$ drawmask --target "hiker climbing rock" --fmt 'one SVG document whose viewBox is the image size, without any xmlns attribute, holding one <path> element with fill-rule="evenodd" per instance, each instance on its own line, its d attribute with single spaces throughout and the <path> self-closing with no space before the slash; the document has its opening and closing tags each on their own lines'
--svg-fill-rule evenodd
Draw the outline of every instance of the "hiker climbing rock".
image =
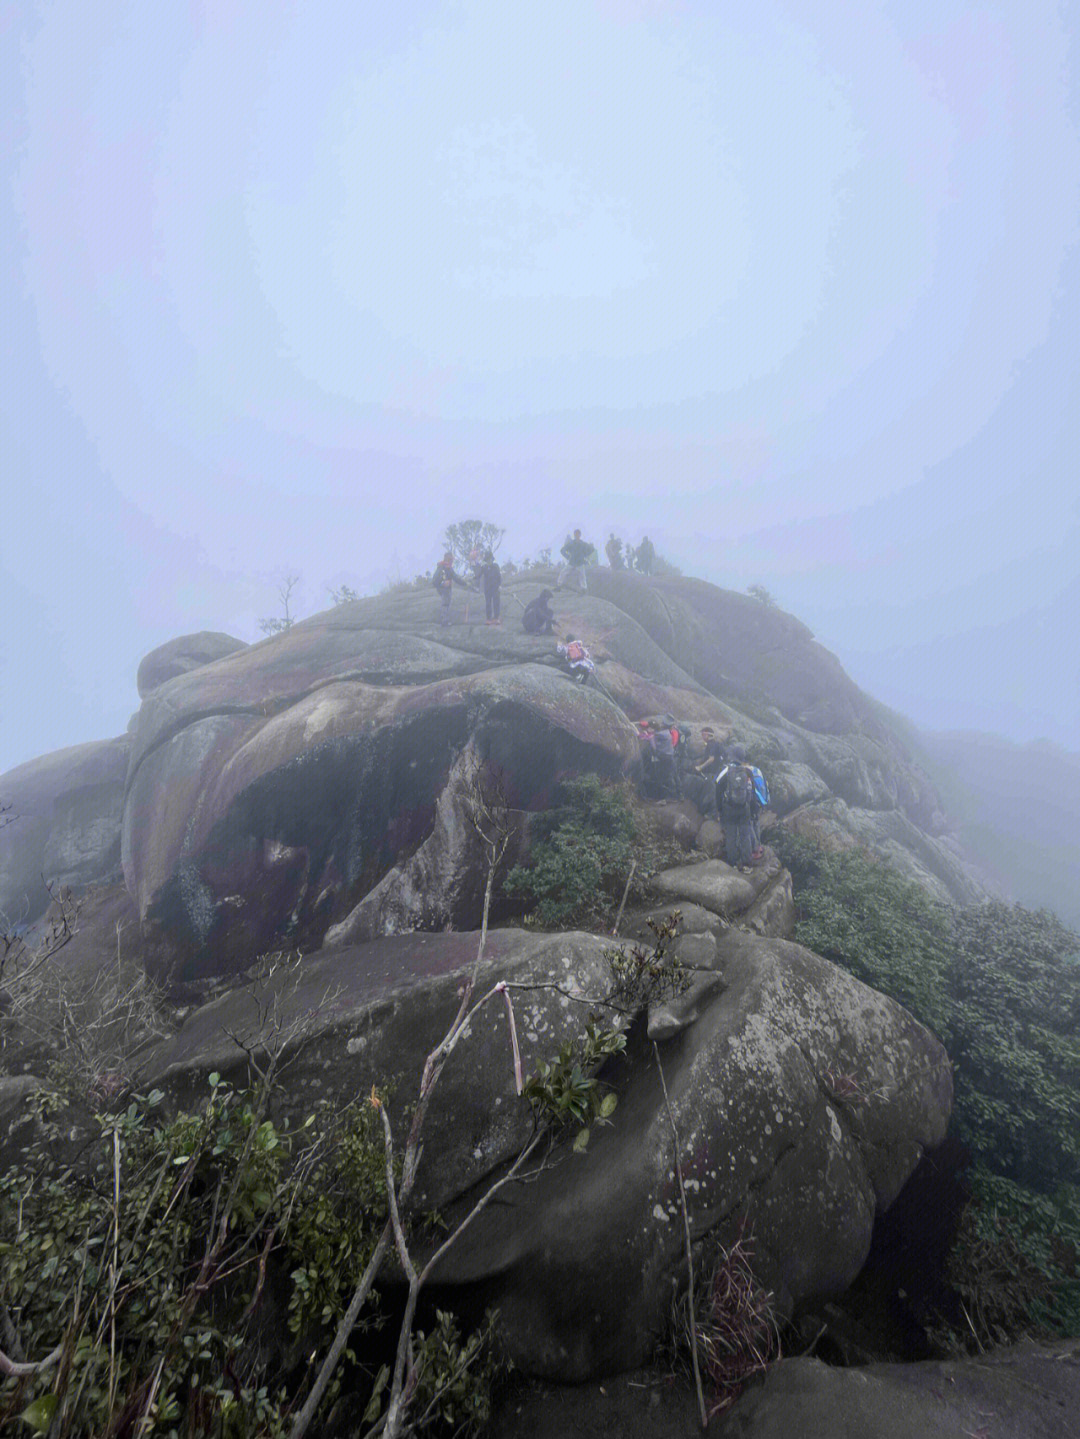
<svg viewBox="0 0 1080 1439">
<path fill-rule="evenodd" d="M 485 553 L 484 562 L 479 572 L 485 598 L 486 624 L 501 626 L 500 607 L 501 572 L 500 567 L 494 558 L 493 552 L 489 550 Z"/>
<path fill-rule="evenodd" d="M 544 588 L 539 595 L 525 606 L 522 621 L 525 632 L 531 634 L 553 634 L 555 616 L 551 607 L 552 591 Z"/>
<path fill-rule="evenodd" d="M 435 566 L 432 577 L 432 583 L 441 600 L 441 610 L 439 614 L 439 622 L 444 625 L 451 625 L 451 607 L 454 584 L 470 589 L 474 588 L 469 582 L 454 571 L 452 553 L 446 552 L 443 559 Z"/>
<path fill-rule="evenodd" d="M 572 577 L 576 588 L 581 591 L 587 591 L 586 566 L 591 556 L 595 556 L 595 547 L 589 542 L 583 539 L 580 529 L 575 529 L 572 538 L 568 537 L 560 551 L 566 562 L 559 572 L 556 589 L 562 589 L 567 578 Z"/>
<path fill-rule="evenodd" d="M 595 679 L 595 665 L 586 646 L 574 636 L 567 634 L 565 642 L 556 646 L 557 653 L 563 658 L 568 667 L 572 681 L 587 685 Z"/>
<path fill-rule="evenodd" d="M 625 565 L 622 540 L 617 538 L 612 531 L 605 545 L 605 551 L 611 569 L 623 569 Z"/>
</svg>

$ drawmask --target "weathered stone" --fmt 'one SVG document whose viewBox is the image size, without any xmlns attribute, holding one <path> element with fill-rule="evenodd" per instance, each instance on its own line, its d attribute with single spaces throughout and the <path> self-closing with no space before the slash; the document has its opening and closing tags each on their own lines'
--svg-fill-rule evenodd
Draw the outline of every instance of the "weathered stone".
<svg viewBox="0 0 1080 1439">
<path fill-rule="evenodd" d="M 982 1439 L 1074 1439 L 1080 1406 L 1080 1347 L 1075 1341 L 1046 1346 L 1024 1344 L 972 1358 L 910 1364 L 874 1364 L 857 1368 L 832 1368 L 813 1358 L 788 1359 L 771 1368 L 762 1386 L 750 1390 L 739 1400 L 722 1425 L 725 1439 L 827 1439 L 849 1434 L 854 1439 L 950 1439 L 960 1435 L 978 1435 Z"/>
<path fill-rule="evenodd" d="M 716 971 L 696 974 L 696 1020 L 676 1013 L 661 1052 L 686 1177 L 694 1236 L 728 1242 L 744 1223 L 753 1227 L 762 1283 L 776 1291 L 780 1305 L 844 1290 L 864 1261 L 876 1210 L 889 1204 L 922 1151 L 943 1136 L 951 1099 L 950 1067 L 937 1041 L 902 1009 L 800 947 L 728 930 L 719 942 Z M 571 1133 L 560 1138 L 550 1165 L 527 1184 L 508 1187 L 459 1239 L 432 1278 L 445 1294 L 465 1285 L 472 1299 L 498 1306 L 502 1340 L 520 1369 L 572 1380 L 631 1366 L 645 1358 L 667 1321 L 672 1285 L 683 1259 L 670 1123 L 648 1036 L 631 1027 L 627 1055 L 603 1073 L 621 1098 L 612 1126 L 595 1129 L 586 1156 L 569 1153 Z M 304 1017 L 287 1089 L 273 1100 L 275 1108 L 302 1120 L 319 1097 L 339 1103 L 394 1080 L 391 1110 L 399 1128 L 428 1053 L 447 1027 L 475 953 L 476 935 L 452 933 L 399 936 L 306 959 L 294 991 L 277 975 L 280 1023 Z M 529 1105 L 515 1095 L 505 1015 L 496 995 L 455 1050 L 432 1100 L 416 1197 L 418 1210 L 437 1206 L 451 1224 L 476 1201 L 478 1183 L 500 1174 L 533 1129 Z M 600 1009 L 612 979 L 603 936 L 533 935 L 506 929 L 491 932 L 477 992 L 504 978 L 511 984 L 526 1073 Z M 202 1094 L 211 1068 L 241 1080 L 244 1059 L 226 1029 L 250 1042 L 257 1004 L 245 991 L 233 991 L 191 1016 L 178 1036 L 162 1046 L 147 1078 L 182 1103 Z M 830 1086 L 836 1072 L 851 1076 L 869 1100 L 857 1108 L 845 1105 Z"/>
<path fill-rule="evenodd" d="M 35 921 L 50 902 L 44 880 L 77 889 L 119 875 L 121 820 L 130 738 L 126 735 L 116 739 L 75 746 L 26 763 L 0 776 L 0 797 L 11 808 L 12 821 L 0 829 L 0 912 L 18 924 Z"/>
<path fill-rule="evenodd" d="M 786 1359 L 771 1367 L 763 1381 L 752 1384 L 729 1412 L 708 1427 L 720 1439 L 966 1439 L 1075 1439 L 1080 1402 L 1080 1354 L 1074 1341 L 1040 1346 L 1025 1344 L 972 1358 L 913 1364 L 875 1364 L 859 1368 L 832 1368 L 812 1358 Z M 691 1439 L 700 1432 L 692 1383 L 661 1381 L 655 1372 L 642 1371 L 571 1387 L 538 1382 L 511 1390 L 496 1410 L 486 1439 L 594 1439 L 600 1435 L 653 1439 Z"/>
<path fill-rule="evenodd" d="M 140 697 L 144 698 L 169 680 L 214 662 L 248 646 L 245 642 L 225 633 L 204 631 L 175 638 L 160 646 L 146 655 L 140 663 L 137 675 L 137 687 Z"/>
<path fill-rule="evenodd" d="M 701 825 L 696 840 L 696 847 L 703 852 L 710 858 L 719 858 L 724 852 L 724 835 L 722 826 L 716 820 L 706 820 Z"/>
<path fill-rule="evenodd" d="M 943 902 L 974 904 L 986 898 L 986 891 L 970 865 L 942 838 L 936 838 L 920 829 L 898 809 L 875 810 L 853 807 L 840 798 L 833 797 L 803 806 L 782 820 L 784 827 L 823 843 L 826 848 L 843 849 L 861 845 L 890 863 L 903 875 Z"/>
<path fill-rule="evenodd" d="M 163 969 L 181 961 L 190 976 L 245 967 L 260 950 L 283 945 L 318 946 L 330 926 L 352 916 L 337 940 L 450 923 L 459 928 L 478 921 L 484 874 L 476 838 L 464 815 L 469 798 L 460 760 L 468 748 L 501 780 L 516 811 L 546 807 L 560 775 L 590 770 L 615 778 L 637 763 L 637 742 L 627 718 L 600 693 L 575 687 L 550 668 L 525 665 L 408 687 L 384 688 L 338 677 L 265 717 L 244 709 L 244 684 L 231 711 L 197 718 L 212 698 L 220 705 L 229 671 L 243 679 L 260 660 L 256 647 L 162 686 L 146 704 L 158 708 L 139 732 L 140 760 L 133 761 L 124 824 L 124 873 Z M 312 633 L 296 657 L 301 679 L 312 684 L 318 658 Z M 172 730 L 162 716 L 165 703 L 191 717 Z M 332 630 L 326 664 L 342 662 Z"/>
<path fill-rule="evenodd" d="M 786 870 L 781 870 L 761 892 L 750 907 L 739 918 L 740 925 L 760 935 L 785 939 L 793 938 L 796 918 L 791 876 Z"/>
<path fill-rule="evenodd" d="M 671 899 L 692 901 L 720 916 L 735 914 L 747 908 L 755 898 L 755 888 L 749 878 L 740 874 L 722 861 L 713 860 L 703 863 L 662 871 L 653 878 L 653 887 L 658 893 Z"/>
<path fill-rule="evenodd" d="M 717 946 L 714 934 L 707 933 L 681 933 L 673 944 L 673 952 L 681 964 L 688 968 L 697 969 L 714 969 L 716 962 Z"/>
</svg>

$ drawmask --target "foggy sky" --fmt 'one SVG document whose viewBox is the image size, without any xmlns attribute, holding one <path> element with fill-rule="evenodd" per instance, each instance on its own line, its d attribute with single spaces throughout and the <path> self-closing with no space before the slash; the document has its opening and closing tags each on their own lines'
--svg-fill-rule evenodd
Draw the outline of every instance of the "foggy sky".
<svg viewBox="0 0 1080 1439">
<path fill-rule="evenodd" d="M 765 0 L 752 8 L 700 0 L 468 0 L 414 3 L 17 3 L 0 10 L 3 193 L 2 590 L 0 770 L 57 747 L 120 733 L 138 702 L 133 678 L 142 653 L 176 634 L 211 628 L 254 640 L 283 572 L 301 573 L 300 614 L 325 607 L 330 584 L 369 590 L 432 565 L 445 524 L 474 514 L 507 526 L 503 556 L 532 554 L 578 525 L 600 546 L 612 528 L 634 542 L 644 533 L 687 572 L 735 589 L 761 582 L 814 630 L 871 693 L 928 726 L 986 729 L 1080 748 L 1080 511 L 1077 337 L 1080 333 L 1080 22 L 1076 4 Z"/>
</svg>

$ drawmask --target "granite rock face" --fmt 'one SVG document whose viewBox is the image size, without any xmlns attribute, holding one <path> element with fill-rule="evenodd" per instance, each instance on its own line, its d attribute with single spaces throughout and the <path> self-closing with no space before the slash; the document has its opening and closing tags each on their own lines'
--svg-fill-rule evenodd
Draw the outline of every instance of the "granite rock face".
<svg viewBox="0 0 1080 1439">
<path fill-rule="evenodd" d="M 80 889 L 97 882 L 111 880 L 120 874 L 120 841 L 125 779 L 130 748 L 130 736 L 71 747 L 23 764 L 0 777 L 0 799 L 10 806 L 10 822 L 0 829 L 0 910 L 13 924 L 32 923 L 48 907 L 49 895 L 44 881 Z"/>
<path fill-rule="evenodd" d="M 876 1213 L 890 1205 L 923 1152 L 943 1139 L 951 1105 L 951 1069 L 939 1043 L 901 1008 L 799 946 L 726 928 L 714 936 L 704 926 L 683 940 L 696 989 L 667 1035 L 657 1035 L 675 1122 L 695 1241 L 724 1240 L 751 1226 L 761 1281 L 775 1291 L 779 1306 L 844 1291 L 866 1258 Z M 674 1141 L 644 1014 L 615 1017 L 627 1030 L 627 1053 L 602 1073 L 619 1097 L 613 1125 L 595 1129 L 585 1155 L 570 1152 L 571 1132 L 559 1135 L 547 1166 L 528 1183 L 508 1186 L 461 1237 L 431 1279 L 436 1292 L 449 1295 L 462 1286 L 500 1309 L 500 1333 L 515 1363 L 527 1372 L 574 1380 L 631 1367 L 647 1358 L 665 1323 L 685 1251 L 674 1169 Z M 345 1101 L 394 1080 L 396 1123 L 416 1088 L 425 1057 L 447 1027 L 477 946 L 475 934 L 404 934 L 307 958 L 295 989 L 281 993 L 281 1018 L 306 1017 L 281 1107 L 300 1120 L 318 1097 Z M 529 1105 L 515 1093 L 507 1024 L 501 1001 L 480 1012 L 454 1053 L 432 1101 L 415 1201 L 418 1212 L 437 1206 L 451 1224 L 508 1165 L 533 1132 Z M 613 980 L 602 937 L 495 930 L 481 969 L 478 994 L 501 979 L 511 984 L 526 1075 L 611 999 Z M 161 1047 L 150 1078 L 181 1102 L 204 1090 L 208 1072 L 241 1072 L 244 1055 L 226 1035 L 253 1023 L 255 1001 L 241 989 L 193 1014 L 177 1037 Z"/>
</svg>

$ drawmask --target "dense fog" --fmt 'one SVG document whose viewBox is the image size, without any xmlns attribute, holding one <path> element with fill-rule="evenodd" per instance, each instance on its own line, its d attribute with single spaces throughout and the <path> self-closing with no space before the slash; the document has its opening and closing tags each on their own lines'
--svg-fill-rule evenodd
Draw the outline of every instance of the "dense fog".
<svg viewBox="0 0 1080 1439">
<path fill-rule="evenodd" d="M 432 567 L 446 524 L 473 515 L 506 527 L 502 558 L 533 555 L 579 526 L 601 549 L 609 533 L 651 540 L 682 571 L 737 590 L 759 583 L 810 626 L 868 692 L 932 730 L 967 728 L 1079 749 L 1076 344 L 1080 315 L 1075 8 L 927 3 L 850 8 L 771 0 L 742 14 L 694 0 L 600 0 L 526 7 L 474 0 L 400 7 L 22 4 L 10 6 L 3 35 L 4 287 L 4 707 L 0 770 L 62 746 L 122 733 L 135 706 L 138 660 L 170 636 L 210 628 L 254 640 L 284 574 L 298 573 L 297 614 L 317 612 L 342 583 L 365 593 Z"/>
</svg>

